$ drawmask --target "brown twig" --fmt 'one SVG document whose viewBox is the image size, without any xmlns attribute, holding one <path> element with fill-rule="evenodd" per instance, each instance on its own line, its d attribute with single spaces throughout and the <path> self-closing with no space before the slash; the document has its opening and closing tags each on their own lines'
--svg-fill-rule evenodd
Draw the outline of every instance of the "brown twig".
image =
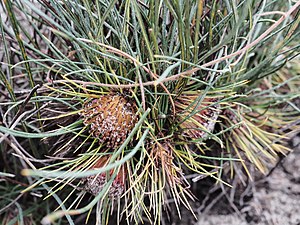
<svg viewBox="0 0 300 225">
<path fill-rule="evenodd" d="M 0 210 L 0 214 L 4 212 L 14 204 L 19 200 L 17 199 L 19 199 L 25 194 L 23 193 L 20 194 L 13 200 L 7 205 L 1 209 Z"/>
<path fill-rule="evenodd" d="M 215 64 L 219 62 L 223 61 L 227 59 L 241 54 L 245 52 L 256 45 L 262 40 L 266 37 L 277 27 L 290 15 L 300 6 L 300 1 L 298 1 L 290 10 L 285 13 L 283 13 L 282 17 L 279 19 L 270 27 L 262 34 L 256 39 L 252 42 L 247 45 L 243 48 L 235 52 L 223 57 L 217 59 L 209 62 L 202 65 L 202 67 L 207 67 Z"/>
<path fill-rule="evenodd" d="M 200 68 L 205 68 L 238 55 L 242 54 L 248 50 L 256 45 L 268 35 L 280 24 L 300 6 L 300 1 L 298 1 L 290 10 L 283 14 L 281 18 L 277 20 L 277 21 L 255 40 L 247 45 L 243 48 L 235 52 L 220 58 L 214 60 L 204 64 L 196 68 L 191 69 L 175 75 L 166 78 L 162 80 L 158 83 L 155 81 L 150 81 L 141 84 L 144 86 L 153 86 L 162 83 L 178 79 L 179 77 L 183 77 L 186 75 L 190 75 L 202 69 Z M 153 75 L 153 73 L 145 66 L 136 59 L 130 55 L 122 51 L 111 46 L 106 45 L 99 42 L 93 42 L 93 41 L 81 38 L 77 39 L 89 43 L 93 43 L 109 49 L 110 51 L 123 56 L 129 59 L 133 62 L 140 66 L 148 73 Z M 78 83 L 84 85 L 91 85 L 104 87 L 119 88 L 128 88 L 137 87 L 141 85 L 140 83 L 136 84 L 121 84 L 117 85 L 100 83 L 94 82 L 88 82 L 77 80 L 68 81 L 64 80 L 57 80 L 52 83 L 68 83 L 73 82 Z M 274 13 L 276 12 L 269 12 L 266 14 Z M 278 12 L 275 13 L 279 14 Z"/>
<path fill-rule="evenodd" d="M 102 44 L 104 43 L 97 42 L 90 40 L 82 38 L 77 38 L 77 40 L 80 40 L 85 42 L 88 43 L 96 44 L 109 50 L 107 51 L 110 52 L 117 54 L 126 58 L 133 62 L 134 64 L 139 66 L 147 72 L 152 77 L 156 80 L 160 77 L 159 76 L 151 71 L 150 69 L 145 66 L 135 58 L 127 53 L 120 50 L 114 47 L 108 45 Z M 158 82 L 160 83 L 155 82 L 152 84 L 156 85 L 160 85 L 165 91 L 169 96 L 170 101 L 173 107 L 173 114 L 175 114 L 175 104 L 171 96 L 171 94 L 163 82 Z M 116 87 L 120 89 L 120 85 Z M 140 85 L 141 84 L 137 85 L 140 86 Z"/>
<path fill-rule="evenodd" d="M 24 160 L 27 164 L 28 165 L 33 169 L 37 169 L 36 168 L 23 153 L 16 145 L 5 136 L 5 134 L 0 133 L 0 137 L 5 141 L 6 141 L 8 145 L 10 145 L 13 150 L 20 156 L 20 158 Z"/>
</svg>

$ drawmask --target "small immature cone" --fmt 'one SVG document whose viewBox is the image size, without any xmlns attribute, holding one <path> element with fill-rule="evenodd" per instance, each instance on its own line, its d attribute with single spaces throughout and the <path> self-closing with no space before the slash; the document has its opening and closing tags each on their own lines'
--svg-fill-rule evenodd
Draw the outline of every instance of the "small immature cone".
<svg viewBox="0 0 300 225">
<path fill-rule="evenodd" d="M 83 116 L 83 122 L 85 126 L 90 126 L 90 132 L 94 137 L 98 139 L 100 143 L 104 143 L 108 148 L 116 148 L 124 142 L 128 135 L 132 130 L 137 122 L 136 109 L 136 104 L 133 102 L 129 102 L 125 97 L 120 94 L 116 93 L 112 93 L 100 96 L 99 98 L 93 100 L 86 103 L 80 115 Z"/>
<path fill-rule="evenodd" d="M 104 186 L 106 185 L 108 180 L 107 177 L 107 173 L 105 172 L 100 174 L 87 177 L 83 179 L 85 182 L 85 190 L 96 196 L 97 195 L 102 191 Z M 114 198 L 119 198 L 123 193 L 125 189 L 125 184 L 126 174 L 125 167 L 123 164 L 120 169 L 111 186 L 108 193 L 109 197 Z M 92 167 L 91 169 L 96 169 L 101 168 L 106 166 L 109 162 L 110 157 L 106 156 L 102 156 Z M 110 176 L 113 174 L 114 170 L 113 169 L 108 172 Z"/>
<path fill-rule="evenodd" d="M 217 104 L 218 98 L 207 97 L 206 96 L 198 106 L 197 98 L 199 97 L 199 94 L 183 94 L 177 98 L 175 102 L 176 111 L 178 114 L 178 122 L 180 122 L 179 126 L 182 130 L 182 135 L 191 139 L 195 139 L 204 138 L 208 135 L 208 132 L 213 132 L 215 124 L 220 112 L 219 104 Z"/>
<path fill-rule="evenodd" d="M 189 185 L 186 181 L 183 170 L 182 170 L 181 166 L 177 165 L 176 158 L 174 151 L 175 151 L 174 146 L 169 140 L 165 140 L 161 142 L 149 142 L 149 146 L 148 146 L 150 154 L 151 159 L 155 164 L 155 171 L 161 171 L 162 180 L 166 180 L 169 186 L 173 191 L 170 192 L 174 193 L 179 193 L 183 190 L 188 191 L 187 189 Z M 175 198 L 180 201 L 180 197 L 176 195 Z M 159 177 L 158 173 L 152 177 Z"/>
</svg>

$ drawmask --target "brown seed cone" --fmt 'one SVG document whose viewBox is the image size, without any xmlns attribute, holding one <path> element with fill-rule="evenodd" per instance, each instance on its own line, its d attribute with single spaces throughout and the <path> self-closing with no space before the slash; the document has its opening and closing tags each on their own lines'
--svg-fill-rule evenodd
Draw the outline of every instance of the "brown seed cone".
<svg viewBox="0 0 300 225">
<path fill-rule="evenodd" d="M 197 99 L 199 96 L 199 94 L 183 94 L 177 98 L 175 102 L 176 112 L 178 113 L 177 120 L 180 123 L 179 126 L 182 130 L 182 135 L 189 138 L 194 139 L 205 138 L 208 134 L 208 132 L 212 132 L 214 128 L 215 124 L 220 112 L 219 104 L 217 104 L 218 98 L 210 97 L 205 97 L 199 105 Z"/>
<path fill-rule="evenodd" d="M 163 188 L 167 195 L 171 195 L 175 202 L 179 203 L 180 202 L 187 204 L 186 197 L 182 198 L 181 195 L 187 194 L 192 200 L 193 197 L 189 190 L 189 184 L 185 178 L 184 173 L 180 164 L 178 164 L 178 159 L 175 152 L 174 144 L 169 141 L 171 140 L 165 140 L 159 142 L 157 141 L 149 142 L 147 148 L 150 152 L 151 162 L 155 162 L 154 163 L 155 168 L 151 169 L 151 174 L 152 172 L 153 179 L 158 179 L 163 180 L 167 182 L 168 187 Z M 152 189 L 152 185 L 151 183 L 149 193 L 153 191 Z M 151 180 L 152 183 L 156 181 Z"/>
<path fill-rule="evenodd" d="M 85 182 L 85 190 L 96 196 L 97 195 L 103 190 L 103 188 L 107 183 L 107 173 L 105 172 L 103 173 L 87 177 L 82 180 Z M 126 174 L 125 167 L 123 164 L 120 169 L 111 186 L 108 193 L 109 197 L 114 198 L 119 198 L 123 193 L 125 189 L 125 184 Z M 91 170 L 101 168 L 106 166 L 109 162 L 110 157 L 108 156 L 102 156 L 91 168 Z M 115 169 L 113 169 L 108 172 L 110 176 L 113 174 L 114 170 Z"/>
<path fill-rule="evenodd" d="M 158 168 L 162 168 L 162 169 L 166 175 L 168 183 L 172 188 L 176 186 L 181 184 L 181 179 L 179 178 L 183 177 L 183 173 L 181 169 L 177 166 L 174 163 L 173 148 L 172 148 L 170 143 L 169 142 L 165 142 L 159 143 L 157 142 L 152 144 L 151 155 L 151 156 L 157 167 Z"/>
<path fill-rule="evenodd" d="M 104 143 L 109 148 L 115 148 L 122 144 L 134 127 L 137 121 L 136 110 L 136 104 L 128 101 L 125 97 L 120 94 L 114 93 L 109 94 L 100 96 L 98 99 L 94 99 L 86 103 L 81 113 L 80 113 L 84 118 L 83 122 L 86 126 L 90 126 L 90 132 L 94 137 L 98 138 L 100 143 Z"/>
</svg>

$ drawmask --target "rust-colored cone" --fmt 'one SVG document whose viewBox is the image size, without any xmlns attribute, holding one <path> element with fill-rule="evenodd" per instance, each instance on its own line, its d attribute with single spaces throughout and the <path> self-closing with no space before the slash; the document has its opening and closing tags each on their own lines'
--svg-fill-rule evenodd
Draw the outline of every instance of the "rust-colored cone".
<svg viewBox="0 0 300 225">
<path fill-rule="evenodd" d="M 120 94 L 116 93 L 112 93 L 100 96 L 98 99 L 94 99 L 85 104 L 83 109 L 81 113 L 84 119 L 83 121 L 86 126 L 90 126 L 90 133 L 95 137 L 99 139 L 99 142 L 105 144 L 109 148 L 115 148 L 122 144 L 134 127 L 137 121 L 136 111 L 136 107 L 135 103 L 129 102 L 125 97 Z"/>
<path fill-rule="evenodd" d="M 85 182 L 85 190 L 96 196 L 97 195 L 103 190 L 103 188 L 107 183 L 107 172 L 87 177 L 83 179 Z M 125 189 L 125 182 L 126 174 L 125 167 L 123 164 L 120 169 L 111 186 L 108 193 L 109 197 L 114 198 L 119 198 L 123 193 Z M 109 162 L 110 157 L 108 156 L 102 156 L 92 167 L 91 169 L 96 169 L 101 168 L 106 166 Z M 112 175 L 114 171 L 114 169 L 113 169 L 108 172 L 108 174 Z"/>
<path fill-rule="evenodd" d="M 197 98 L 198 99 L 200 94 L 183 94 L 177 98 L 175 102 L 176 112 L 178 113 L 177 120 L 180 123 L 179 126 L 182 130 L 182 136 L 193 139 L 205 138 L 209 133 L 213 131 L 216 122 L 220 112 L 219 105 L 217 102 L 219 98 L 210 97 L 206 97 L 198 104 Z"/>
</svg>

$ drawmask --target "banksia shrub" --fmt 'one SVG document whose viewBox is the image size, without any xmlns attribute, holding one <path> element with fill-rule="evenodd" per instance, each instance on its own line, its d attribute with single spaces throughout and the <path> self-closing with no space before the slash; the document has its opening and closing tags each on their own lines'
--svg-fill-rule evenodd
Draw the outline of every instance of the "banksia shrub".
<svg viewBox="0 0 300 225">
<path fill-rule="evenodd" d="M 110 1 L 5 0 L 1 5 L 0 44 L 1 69 L 0 74 L 0 113 L 1 173 L 1 194 L 14 189 L 0 204 L 5 210 L 5 222 L 13 224 L 22 218 L 13 219 L 14 210 L 6 205 L 15 204 L 20 212 L 20 217 L 34 219 L 37 223 L 80 224 L 97 222 L 97 224 L 135 224 L 149 222 L 153 224 L 161 224 L 165 210 L 174 209 L 181 216 L 181 205 L 194 212 L 190 202 L 200 200 L 192 188 L 194 181 L 200 189 L 206 176 L 215 179 L 217 185 L 231 186 L 236 174 L 255 179 L 252 168 L 265 175 L 281 156 L 290 152 L 286 141 L 299 130 L 299 41 L 299 1 L 287 2 L 278 0 L 256 1 L 249 0 L 243 1 L 138 1 L 134 0 Z M 34 213 L 37 205 L 41 206 L 38 214 Z"/>
</svg>

